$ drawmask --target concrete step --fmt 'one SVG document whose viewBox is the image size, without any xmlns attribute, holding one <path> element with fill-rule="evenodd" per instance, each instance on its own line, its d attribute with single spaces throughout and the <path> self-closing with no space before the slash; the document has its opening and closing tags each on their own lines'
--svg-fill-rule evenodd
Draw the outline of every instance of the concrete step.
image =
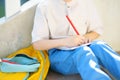
<svg viewBox="0 0 120 80">
<path fill-rule="evenodd" d="M 50 70 L 46 79 L 47 80 L 82 80 L 79 75 L 80 74 L 72 75 L 63 75 L 61 74 Z"/>
</svg>

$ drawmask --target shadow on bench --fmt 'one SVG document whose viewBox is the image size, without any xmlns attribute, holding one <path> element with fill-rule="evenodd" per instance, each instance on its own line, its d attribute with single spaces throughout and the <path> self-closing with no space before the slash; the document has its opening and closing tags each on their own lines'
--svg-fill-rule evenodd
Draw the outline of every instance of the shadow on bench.
<svg viewBox="0 0 120 80">
<path fill-rule="evenodd" d="M 67 75 L 65 76 L 59 73 L 55 72 L 51 70 L 49 72 L 46 80 L 82 80 L 79 75 L 80 74 L 72 75 Z"/>
</svg>

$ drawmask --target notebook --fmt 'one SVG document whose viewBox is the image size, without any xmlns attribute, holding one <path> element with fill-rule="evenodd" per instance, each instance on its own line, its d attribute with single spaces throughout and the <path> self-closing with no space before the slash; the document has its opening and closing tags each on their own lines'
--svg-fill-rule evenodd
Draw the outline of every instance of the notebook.
<svg viewBox="0 0 120 80">
<path fill-rule="evenodd" d="M 92 43 L 85 43 L 87 44 L 83 44 L 79 46 L 73 47 L 59 47 L 56 49 L 65 50 L 72 50 L 83 46 L 87 46 L 91 44 Z"/>
</svg>

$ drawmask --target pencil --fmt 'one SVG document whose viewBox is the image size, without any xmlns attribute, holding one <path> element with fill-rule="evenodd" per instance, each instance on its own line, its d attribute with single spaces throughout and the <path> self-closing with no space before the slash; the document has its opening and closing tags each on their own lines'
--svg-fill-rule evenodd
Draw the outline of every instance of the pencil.
<svg viewBox="0 0 120 80">
<path fill-rule="evenodd" d="M 68 15 L 66 15 L 66 17 L 69 22 L 73 28 L 77 35 L 80 35 L 76 28 L 70 19 Z"/>
</svg>

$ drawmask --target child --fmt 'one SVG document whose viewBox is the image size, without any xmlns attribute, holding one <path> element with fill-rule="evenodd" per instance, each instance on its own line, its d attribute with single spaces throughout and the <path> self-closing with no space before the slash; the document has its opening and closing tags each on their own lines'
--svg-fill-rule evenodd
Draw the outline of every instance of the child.
<svg viewBox="0 0 120 80">
<path fill-rule="evenodd" d="M 61 73 L 65 75 L 71 74 L 75 74 L 79 73 L 83 80 L 111 80 L 111 78 L 105 72 L 100 69 L 100 65 L 104 67 L 106 69 L 118 80 L 120 79 L 120 56 L 108 46 L 105 42 L 101 41 L 95 41 L 102 33 L 102 24 L 95 8 L 92 3 L 92 0 L 41 0 L 41 1 L 37 7 L 35 16 L 34 25 L 32 33 L 32 43 L 34 48 L 38 50 L 48 50 L 50 62 L 51 62 L 51 68 L 55 71 Z M 73 24 L 78 32 L 76 35 L 76 31 L 73 28 Z M 70 21 L 68 20 L 66 16 L 70 17 Z M 83 44 L 87 44 L 90 43 L 89 45 L 85 45 Z"/>
</svg>

